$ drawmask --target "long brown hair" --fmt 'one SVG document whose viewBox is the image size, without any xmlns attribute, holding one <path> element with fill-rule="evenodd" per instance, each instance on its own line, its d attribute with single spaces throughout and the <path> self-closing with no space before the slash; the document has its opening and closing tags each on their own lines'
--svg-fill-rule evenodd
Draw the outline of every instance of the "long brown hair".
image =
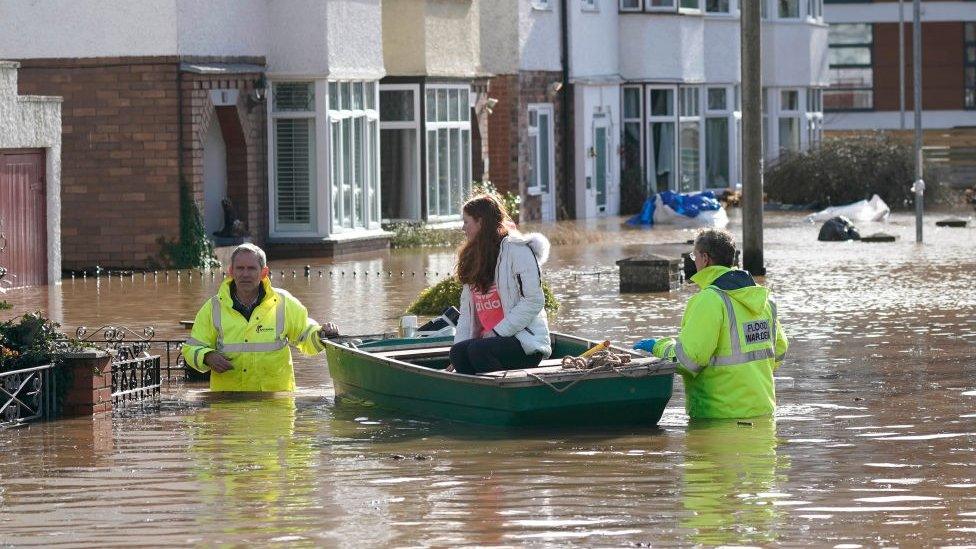
<svg viewBox="0 0 976 549">
<path fill-rule="evenodd" d="M 501 241 L 509 232 L 508 227 L 512 222 L 504 207 L 497 198 L 491 195 L 484 194 L 473 197 L 463 205 L 462 212 L 481 223 L 480 228 L 475 238 L 466 241 L 459 250 L 456 274 L 461 283 L 470 285 L 480 292 L 486 292 L 495 281 L 495 269 L 499 254 Z"/>
</svg>

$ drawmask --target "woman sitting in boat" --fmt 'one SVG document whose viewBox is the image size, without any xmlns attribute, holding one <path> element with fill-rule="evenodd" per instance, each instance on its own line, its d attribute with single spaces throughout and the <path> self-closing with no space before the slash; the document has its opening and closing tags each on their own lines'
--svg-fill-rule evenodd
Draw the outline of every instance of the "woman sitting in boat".
<svg viewBox="0 0 976 549">
<path fill-rule="evenodd" d="M 549 242 L 543 235 L 534 233 L 526 235 L 519 233 L 501 203 L 492 195 L 478 195 L 463 205 L 463 229 L 466 239 L 459 252 L 455 274 L 463 285 L 460 312 L 454 344 L 450 350 L 451 370 L 466 374 L 535 367 L 551 354 L 551 343 L 545 310 L 540 267 L 548 258 Z"/>
</svg>

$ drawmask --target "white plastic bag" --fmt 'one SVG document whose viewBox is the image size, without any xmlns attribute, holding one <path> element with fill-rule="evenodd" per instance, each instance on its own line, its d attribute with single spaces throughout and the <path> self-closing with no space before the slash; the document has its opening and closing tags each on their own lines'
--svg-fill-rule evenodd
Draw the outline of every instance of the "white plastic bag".
<svg viewBox="0 0 976 549">
<path fill-rule="evenodd" d="M 663 204 L 659 194 L 655 199 L 655 207 L 653 218 L 654 225 L 670 225 L 688 228 L 706 227 L 711 228 L 722 228 L 726 227 L 729 221 L 727 214 L 724 207 L 717 210 L 706 210 L 700 211 L 696 217 L 692 218 L 677 213 L 671 207 Z"/>
<path fill-rule="evenodd" d="M 837 216 L 844 216 L 854 222 L 886 221 L 890 211 L 888 205 L 876 194 L 869 200 L 862 200 L 848 205 L 829 207 L 806 218 L 809 222 L 822 222 Z"/>
</svg>

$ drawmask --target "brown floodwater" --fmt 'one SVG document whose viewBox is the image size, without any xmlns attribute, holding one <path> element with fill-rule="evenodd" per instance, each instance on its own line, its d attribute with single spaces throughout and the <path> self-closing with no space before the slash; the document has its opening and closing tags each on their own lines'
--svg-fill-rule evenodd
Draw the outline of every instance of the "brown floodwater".
<svg viewBox="0 0 976 549">
<path fill-rule="evenodd" d="M 0 431 L 0 546 L 145 545 L 443 546 L 460 545 L 604 546 L 718 544 L 852 546 L 976 546 L 976 229 L 937 229 L 930 214 L 922 247 L 914 243 L 914 218 L 900 213 L 885 224 L 861 224 L 862 233 L 883 230 L 900 236 L 894 244 L 822 243 L 801 214 L 766 213 L 766 283 L 772 290 L 791 343 L 788 360 L 776 374 L 779 408 L 774 421 L 687 423 L 680 383 L 658 429 L 513 431 L 399 416 L 373 409 L 336 406 L 325 360 L 300 358 L 296 366 L 299 391 L 291 397 L 256 399 L 212 398 L 201 385 L 169 386 L 158 409 L 127 411 L 108 418 L 65 420 Z M 556 247 L 545 271 L 562 303 L 553 329 L 625 343 L 674 331 L 692 287 L 669 294 L 619 295 L 614 261 L 646 251 L 680 252 L 692 232 L 672 229 L 620 230 L 615 220 L 573 224 L 603 236 L 595 244 Z M 454 261 L 450 251 L 395 251 L 326 263 L 317 259 L 307 280 L 302 274 L 305 261 L 272 262 L 276 283 L 297 295 L 319 321 L 335 320 L 347 334 L 391 330 L 405 307 L 426 284 L 446 275 Z M 2 296 L 20 311 L 39 308 L 70 329 L 80 325 L 156 326 L 157 338 L 186 337 L 177 320 L 190 318 L 218 284 L 207 275 L 171 275 L 66 280 L 61 287 L 14 290 Z M 734 211 L 731 230 L 741 231 Z"/>
</svg>

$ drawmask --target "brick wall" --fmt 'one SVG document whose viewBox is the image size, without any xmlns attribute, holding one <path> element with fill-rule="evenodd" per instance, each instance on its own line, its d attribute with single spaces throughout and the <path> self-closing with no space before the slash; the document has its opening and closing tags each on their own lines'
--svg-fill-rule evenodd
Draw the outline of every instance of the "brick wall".
<svg viewBox="0 0 976 549">
<path fill-rule="evenodd" d="M 499 100 L 489 120 L 489 171 L 491 179 L 499 190 L 519 193 L 522 198 L 521 219 L 525 222 L 541 218 L 541 199 L 536 196 L 527 196 L 525 192 L 529 173 L 528 116 L 528 105 L 534 103 L 548 103 L 553 106 L 554 166 L 553 181 L 556 187 L 556 218 L 567 218 L 572 206 L 566 203 L 566 185 L 572 187 L 574 181 L 564 173 L 564 155 L 567 151 L 562 128 L 562 93 L 571 93 L 571 90 L 553 91 L 553 84 L 562 81 L 560 72 L 534 71 L 523 71 L 518 74 L 494 77 L 489 81 L 489 96 Z"/>
<path fill-rule="evenodd" d="M 258 75 L 233 75 L 232 79 L 183 73 L 183 99 L 179 97 L 179 57 L 130 57 L 86 59 L 21 59 L 19 93 L 63 96 L 62 189 L 62 252 L 64 269 L 81 269 L 97 265 L 105 267 L 146 267 L 158 258 L 160 237 L 171 239 L 179 236 L 180 124 L 179 107 L 183 102 L 184 173 L 198 200 L 202 200 L 202 143 L 208 124 L 217 113 L 208 99 L 210 88 L 241 87 L 249 91 Z M 266 193 L 263 103 L 248 111 L 244 104 L 219 116 L 228 150 L 228 191 L 256 237 L 266 234 Z M 263 59 L 247 59 L 242 61 L 263 64 Z M 210 61 L 239 61 L 243 60 L 214 59 Z"/>
<path fill-rule="evenodd" d="M 923 66 L 922 85 L 922 96 L 923 108 L 927 110 L 962 110 L 964 106 L 964 43 L 962 22 L 940 22 L 936 23 L 924 23 L 922 29 Z M 874 24 L 874 110 L 885 111 L 899 110 L 898 72 L 898 23 Z M 906 63 L 905 74 L 906 110 L 913 110 L 912 27 L 909 22 L 905 26 Z"/>
</svg>

